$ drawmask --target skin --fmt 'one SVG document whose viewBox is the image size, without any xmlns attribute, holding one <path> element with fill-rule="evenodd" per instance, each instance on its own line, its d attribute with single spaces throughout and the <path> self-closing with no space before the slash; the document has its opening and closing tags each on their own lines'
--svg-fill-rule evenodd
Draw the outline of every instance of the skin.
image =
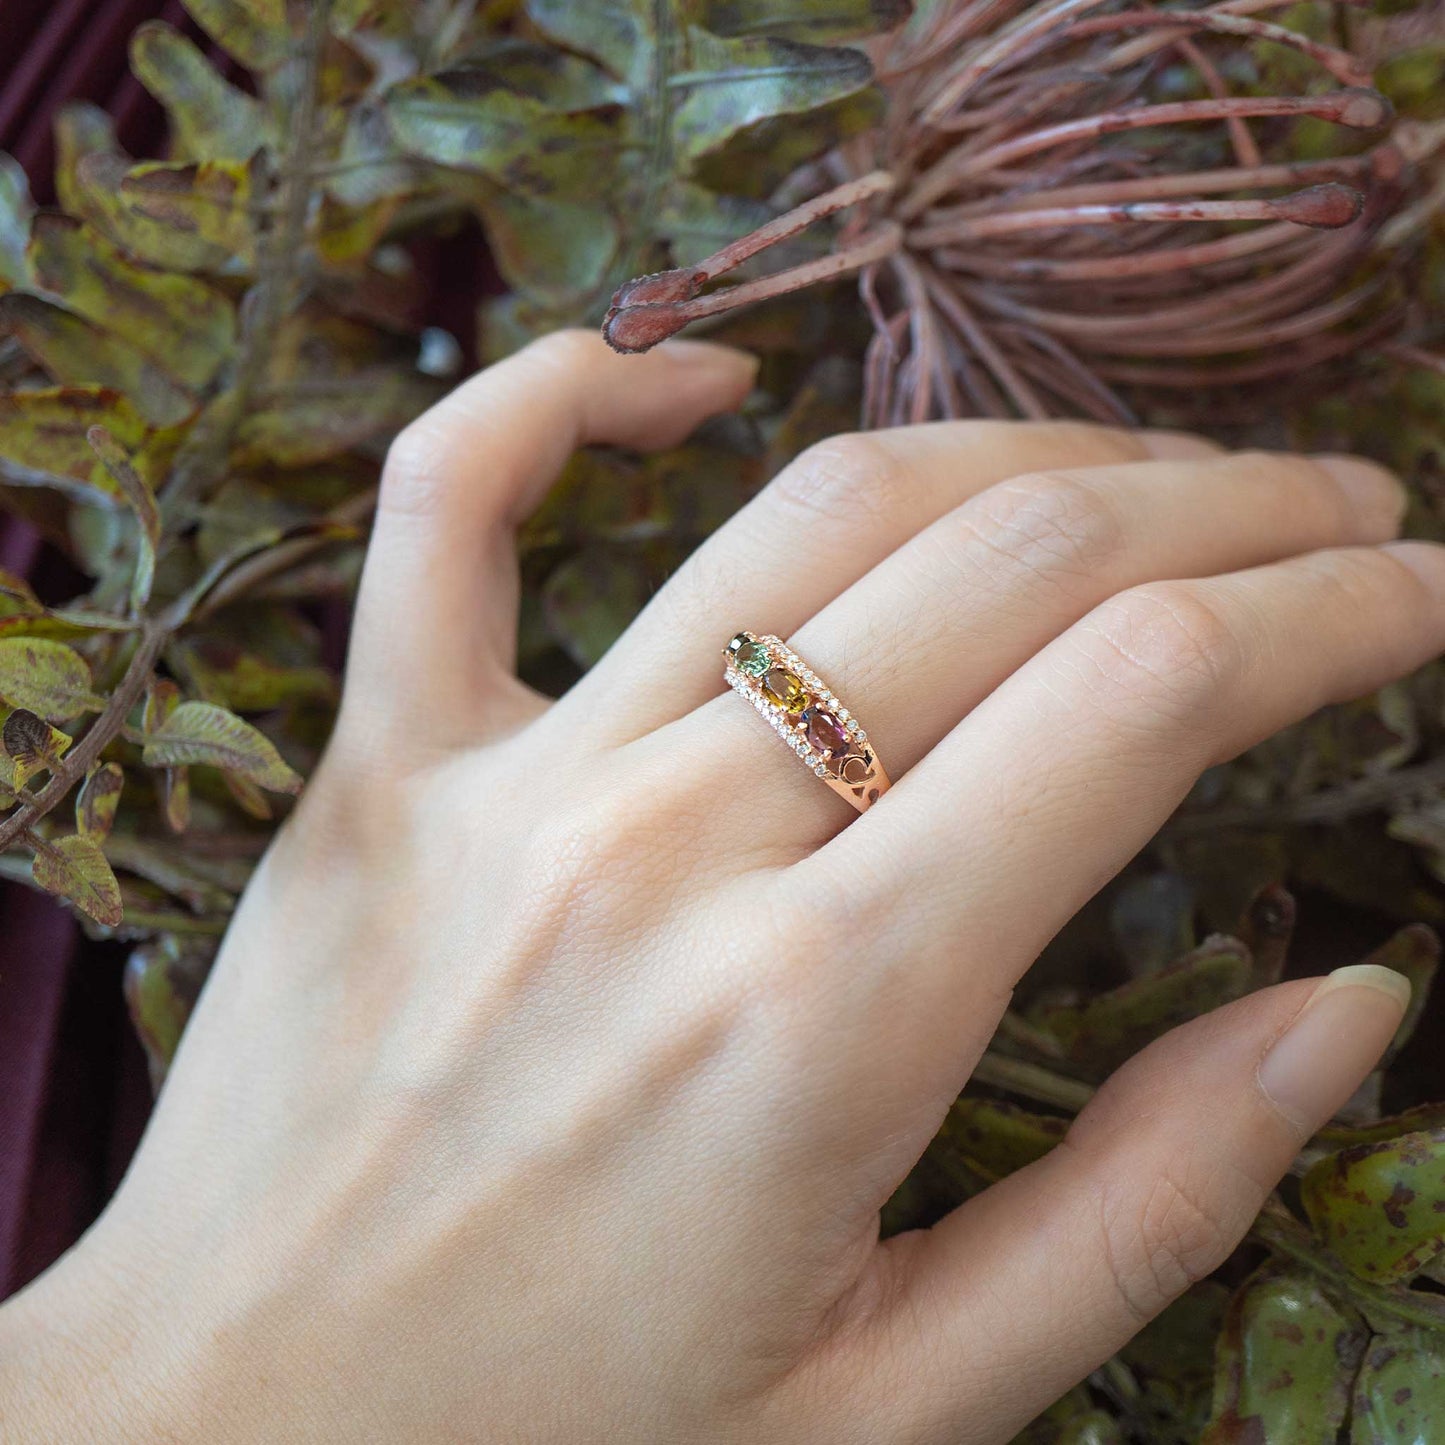
<svg viewBox="0 0 1445 1445">
<path fill-rule="evenodd" d="M 696 342 L 622 359 L 591 336 L 564 332 L 471 379 L 392 447 L 359 603 L 342 715 L 322 766 L 249 887 L 129 1174 L 99 1223 L 63 1261 L 0 1311 L 0 1435 L 9 1440 L 385 1442 L 966 1445 L 1003 1441 L 1229 1253 L 1304 1140 L 1358 1085 L 1396 1029 L 1403 997 L 1384 971 L 1271 987 L 1167 1035 L 1110 1079 L 1058 1149 L 926 1230 L 878 1242 L 878 1210 L 929 1142 L 1041 946 L 1149 839 L 1204 770 L 1328 702 L 1363 694 L 1445 650 L 1445 550 L 1393 539 L 1404 503 L 1395 479 L 1361 460 L 1228 453 L 1192 437 L 1064 424 L 951 423 L 831 440 L 801 456 L 683 567 L 601 664 L 555 704 L 514 678 L 518 577 L 511 534 L 578 443 L 667 446 L 750 390 L 749 358 Z M 721 683 L 719 649 L 739 626 L 787 635 L 867 725 L 896 786 L 862 818 L 814 779 Z"/>
</svg>

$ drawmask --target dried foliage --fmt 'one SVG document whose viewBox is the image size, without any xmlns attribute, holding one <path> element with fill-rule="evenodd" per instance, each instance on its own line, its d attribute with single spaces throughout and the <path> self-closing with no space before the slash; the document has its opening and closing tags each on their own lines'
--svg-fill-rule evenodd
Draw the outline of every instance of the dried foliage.
<svg viewBox="0 0 1445 1445">
<path fill-rule="evenodd" d="M 74 596 L 41 598 L 19 577 L 0 577 L 0 868 L 68 900 L 93 934 L 128 942 L 127 996 L 159 1079 L 248 874 L 325 740 L 339 688 L 328 627 L 350 601 L 385 443 L 442 389 L 472 337 L 489 357 L 560 321 L 598 320 L 614 291 L 613 340 L 640 346 L 696 318 L 766 356 L 750 410 L 660 457 L 580 453 L 523 535 L 523 661 L 531 681 L 559 688 L 603 651 L 665 573 L 799 448 L 864 416 L 876 423 L 965 411 L 1209 417 L 1217 427 L 1269 411 L 1237 439 L 1360 448 L 1395 463 L 1415 484 L 1414 530 L 1445 536 L 1445 232 L 1440 221 L 1445 19 L 1438 3 L 1391 12 L 1250 0 L 1160 8 L 1125 0 L 928 0 L 909 21 L 904 0 L 315 0 L 188 0 L 191 13 L 252 77 L 239 88 L 166 24 L 145 24 L 132 39 L 132 68 L 170 113 L 171 147 L 162 161 L 125 157 L 102 114 L 79 106 L 60 121 L 57 210 L 35 211 L 18 168 L 0 158 L 0 500 L 39 529 L 83 578 Z M 1106 1072 L 1166 1028 L 1278 978 L 1374 955 L 1415 979 L 1417 1003 L 1384 1067 L 1306 1151 L 1236 1257 L 1024 1433 L 1023 1442 L 1386 1442 L 1445 1437 L 1445 1104 L 1433 979 L 1445 913 L 1445 673 L 1437 667 L 1360 703 L 1326 712 L 1209 776 L 1149 850 L 1048 949 L 937 1140 L 887 1209 L 889 1229 L 922 1223 L 1053 1146 Z M 447 235 L 484 241 L 504 290 L 444 332 L 418 329 L 423 243 Z"/>
</svg>

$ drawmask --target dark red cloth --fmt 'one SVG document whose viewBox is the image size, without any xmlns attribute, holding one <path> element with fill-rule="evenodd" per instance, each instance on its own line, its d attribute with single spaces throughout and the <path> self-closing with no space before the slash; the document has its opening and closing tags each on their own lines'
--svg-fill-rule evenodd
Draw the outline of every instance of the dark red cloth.
<svg viewBox="0 0 1445 1445">
<path fill-rule="evenodd" d="M 120 991 L 121 948 L 88 944 L 65 911 L 27 888 L 0 884 L 0 1298 L 25 1284 L 79 1236 L 112 1191 L 138 1139 L 150 1103 L 144 1061 L 126 1019 Z M 161 16 L 198 37 L 177 0 L 0 0 L 0 148 L 14 155 L 26 169 L 37 201 L 53 200 L 51 126 L 56 108 L 67 99 L 84 98 L 105 107 L 116 119 L 122 143 L 135 154 L 153 153 L 163 134 L 162 115 L 127 71 L 127 40 L 146 17 Z M 44 592 L 47 581 L 59 581 L 56 559 L 45 554 L 28 528 L 9 520 L 0 525 L 0 567 L 30 576 Z"/>
</svg>

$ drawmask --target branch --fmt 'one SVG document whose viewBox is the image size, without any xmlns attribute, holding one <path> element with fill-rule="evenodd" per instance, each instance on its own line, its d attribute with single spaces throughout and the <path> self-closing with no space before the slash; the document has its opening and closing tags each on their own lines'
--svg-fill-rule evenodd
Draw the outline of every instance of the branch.
<svg viewBox="0 0 1445 1445">
<path fill-rule="evenodd" d="M 151 622 L 143 627 L 139 643 L 120 682 L 102 711 L 77 744 L 68 752 L 43 789 L 0 823 L 0 853 L 8 848 L 29 828 L 58 804 L 121 731 L 132 708 L 141 696 L 170 631 L 162 624 Z"/>
</svg>

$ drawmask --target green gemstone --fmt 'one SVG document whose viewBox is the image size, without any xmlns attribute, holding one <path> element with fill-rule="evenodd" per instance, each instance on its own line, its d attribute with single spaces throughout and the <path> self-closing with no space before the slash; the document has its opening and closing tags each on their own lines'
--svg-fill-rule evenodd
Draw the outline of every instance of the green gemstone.
<svg viewBox="0 0 1445 1445">
<path fill-rule="evenodd" d="M 750 641 L 743 644 L 734 655 L 734 661 L 738 668 L 747 675 L 756 677 L 767 671 L 772 664 L 766 648 L 762 644 L 755 641 Z"/>
</svg>

